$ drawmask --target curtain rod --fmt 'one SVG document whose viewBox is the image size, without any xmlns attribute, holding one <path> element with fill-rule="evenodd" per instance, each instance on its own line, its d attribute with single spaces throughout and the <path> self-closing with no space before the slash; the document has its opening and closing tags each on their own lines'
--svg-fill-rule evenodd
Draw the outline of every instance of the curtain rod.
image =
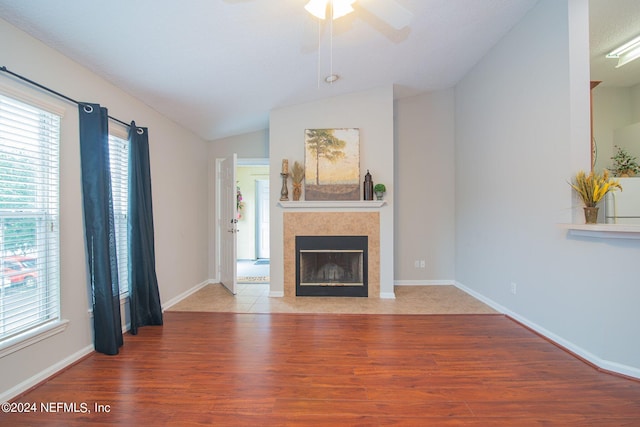
<svg viewBox="0 0 640 427">
<path fill-rule="evenodd" d="M 55 95 L 69 102 L 73 103 L 77 105 L 83 104 L 67 96 L 45 86 L 9 70 L 5 66 L 1 66 L 0 71 L 7 73 L 20 79 L 28 83 L 46 91 Z M 108 118 L 127 127 L 130 127 L 130 124 L 109 115 Z"/>
</svg>

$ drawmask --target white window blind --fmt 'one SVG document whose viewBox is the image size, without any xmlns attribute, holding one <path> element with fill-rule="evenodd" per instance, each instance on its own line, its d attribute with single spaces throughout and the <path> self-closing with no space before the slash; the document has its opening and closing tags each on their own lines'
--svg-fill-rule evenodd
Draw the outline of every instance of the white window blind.
<svg viewBox="0 0 640 427">
<path fill-rule="evenodd" d="M 50 322 L 58 320 L 60 316 L 59 289 L 59 153 L 60 116 L 13 99 L 0 95 L 0 259 L 1 263 L 0 282 L 0 342 Z"/>
<path fill-rule="evenodd" d="M 128 257 L 127 234 L 128 194 L 128 141 L 112 135 L 109 135 L 109 151 L 114 218 L 116 238 L 116 245 L 120 294 L 123 295 L 128 293 Z"/>
</svg>

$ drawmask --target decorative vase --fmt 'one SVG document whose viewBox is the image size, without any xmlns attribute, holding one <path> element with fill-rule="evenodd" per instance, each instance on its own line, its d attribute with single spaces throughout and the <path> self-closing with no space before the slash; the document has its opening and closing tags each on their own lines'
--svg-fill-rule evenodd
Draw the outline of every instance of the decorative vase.
<svg viewBox="0 0 640 427">
<path fill-rule="evenodd" d="M 370 173 L 368 169 L 367 172 L 365 176 L 363 187 L 364 188 L 363 193 L 363 200 L 373 200 L 373 189 L 374 187 L 371 174 Z"/>
<path fill-rule="evenodd" d="M 300 183 L 295 183 L 294 181 L 293 186 L 293 201 L 299 201 L 301 196 L 302 190 L 302 184 Z"/>
<path fill-rule="evenodd" d="M 375 193 L 377 200 L 383 200 L 383 198 L 384 192 L 375 192 Z"/>
<path fill-rule="evenodd" d="M 599 207 L 584 207 L 585 221 L 588 224 L 596 224 L 597 222 L 598 213 Z"/>
</svg>

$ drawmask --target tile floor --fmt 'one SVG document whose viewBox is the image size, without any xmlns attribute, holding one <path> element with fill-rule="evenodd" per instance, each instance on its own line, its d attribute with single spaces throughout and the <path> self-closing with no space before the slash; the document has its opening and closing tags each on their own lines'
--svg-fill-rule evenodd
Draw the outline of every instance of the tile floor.
<svg viewBox="0 0 640 427">
<path fill-rule="evenodd" d="M 493 309 L 454 286 L 449 285 L 439 286 L 395 286 L 396 299 L 337 297 L 269 297 L 269 284 L 239 284 L 235 296 L 220 284 L 210 284 L 171 307 L 167 310 L 173 311 L 233 312 L 238 313 L 323 313 L 366 314 L 473 314 L 496 313 Z"/>
<path fill-rule="evenodd" d="M 256 264 L 256 260 L 237 260 L 237 277 L 238 283 L 259 283 L 268 284 L 270 273 L 270 264 Z"/>
</svg>

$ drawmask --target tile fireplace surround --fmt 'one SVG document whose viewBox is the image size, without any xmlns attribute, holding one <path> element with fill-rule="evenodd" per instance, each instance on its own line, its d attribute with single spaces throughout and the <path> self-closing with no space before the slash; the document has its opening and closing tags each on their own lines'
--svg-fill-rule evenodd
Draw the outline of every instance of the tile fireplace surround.
<svg viewBox="0 0 640 427">
<path fill-rule="evenodd" d="M 296 292 L 295 251 L 295 237 L 299 235 L 314 236 L 330 235 L 335 236 L 359 235 L 368 237 L 368 292 L 369 298 L 380 298 L 380 216 L 379 212 L 285 212 L 283 216 L 284 236 L 283 242 L 284 248 L 284 297 L 295 297 Z"/>
</svg>

